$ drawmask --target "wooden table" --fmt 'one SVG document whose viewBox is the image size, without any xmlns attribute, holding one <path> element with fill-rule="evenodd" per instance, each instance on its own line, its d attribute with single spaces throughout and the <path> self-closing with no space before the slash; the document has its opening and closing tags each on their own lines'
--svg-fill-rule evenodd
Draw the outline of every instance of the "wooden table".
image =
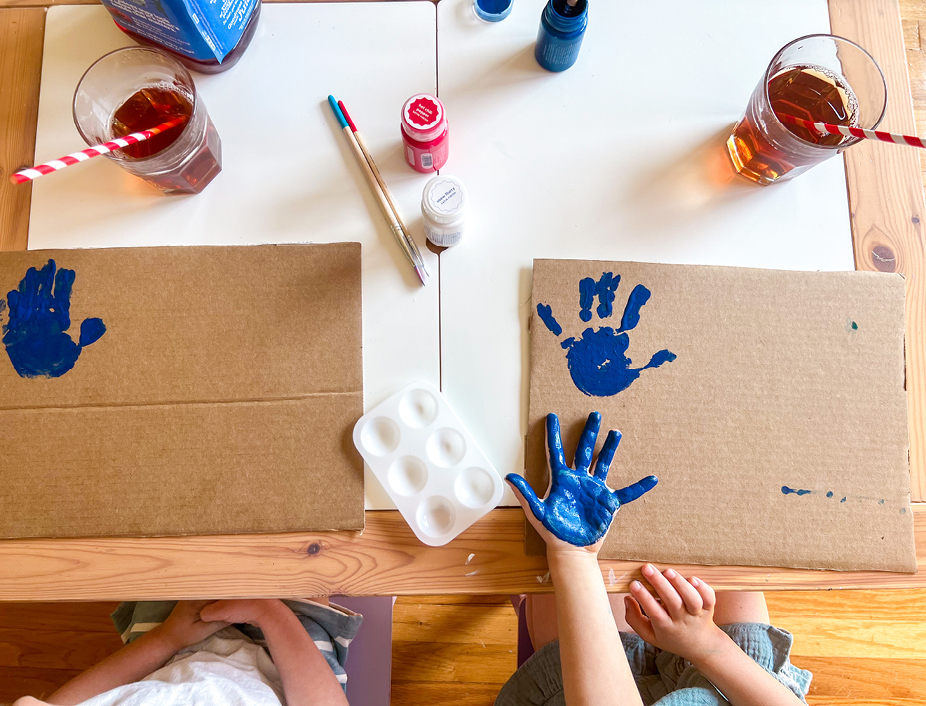
<svg viewBox="0 0 926 706">
<path fill-rule="evenodd" d="M 494 594 L 550 591 L 551 587 L 544 558 L 523 555 L 523 515 L 519 509 L 500 509 L 491 513 L 448 546 L 433 548 L 420 544 L 396 511 L 367 512 L 365 533 L 309 533 L 140 539 L 0 540 L 0 601 L 24 601 L 267 596 L 282 597 L 327 594 L 388 595 L 454 593 Z M 911 480 L 919 574 L 907 575 L 873 572 L 838 572 L 750 567 L 681 567 L 684 573 L 696 573 L 719 589 L 742 590 L 926 587 L 926 246 L 921 221 L 924 217 L 922 155 L 915 150 L 860 143 L 845 154 L 850 211 L 857 269 L 904 273 L 907 285 L 907 384 L 909 405 Z M 0 0 L 0 249 L 27 248 L 31 187 L 8 184 L 8 174 L 33 162 L 46 7 L 59 0 Z M 885 71 L 890 98 L 884 128 L 915 135 L 916 127 L 904 43 L 911 47 L 911 71 L 921 82 L 926 76 L 926 61 L 920 51 L 920 28 L 926 20 L 917 0 L 866 0 L 829 0 L 833 33 L 855 40 L 870 51 Z M 611 591 L 625 591 L 639 569 L 639 562 L 600 562 L 604 580 Z M 917 108 L 926 110 L 926 89 L 914 85 Z"/>
</svg>

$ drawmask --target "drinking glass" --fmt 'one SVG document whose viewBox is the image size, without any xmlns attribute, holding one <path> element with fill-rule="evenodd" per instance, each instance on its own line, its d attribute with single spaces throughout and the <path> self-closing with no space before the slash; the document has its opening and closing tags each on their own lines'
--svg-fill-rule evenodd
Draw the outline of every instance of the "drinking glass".
<svg viewBox="0 0 926 706">
<path fill-rule="evenodd" d="M 744 115 L 736 125 L 726 145 L 736 172 L 762 186 L 792 178 L 860 141 L 857 137 L 821 136 L 804 128 L 782 122 L 775 112 L 787 110 L 792 116 L 816 122 L 838 123 L 854 127 L 874 129 L 881 123 L 886 107 L 887 97 L 886 84 L 882 71 L 870 54 L 852 41 L 832 35 L 819 34 L 805 36 L 791 42 L 776 53 L 752 95 Z"/>
<path fill-rule="evenodd" d="M 113 131 L 116 114 L 130 99 L 137 101 L 139 95 L 171 96 L 190 109 L 187 122 L 169 132 L 179 131 L 173 139 L 152 155 L 132 157 L 132 148 L 115 150 L 105 156 L 130 173 L 143 179 L 168 194 L 199 193 L 221 172 L 221 141 L 187 69 L 177 61 L 163 52 L 151 48 L 129 47 L 114 51 L 97 60 L 85 73 L 78 84 L 73 98 L 73 119 L 81 136 L 90 146 L 122 136 Z M 132 133 L 151 128 L 164 119 L 150 125 L 133 125 Z M 148 152 L 141 148 L 144 143 L 137 143 L 138 152 Z M 166 132 L 153 139 L 169 136 Z"/>
</svg>

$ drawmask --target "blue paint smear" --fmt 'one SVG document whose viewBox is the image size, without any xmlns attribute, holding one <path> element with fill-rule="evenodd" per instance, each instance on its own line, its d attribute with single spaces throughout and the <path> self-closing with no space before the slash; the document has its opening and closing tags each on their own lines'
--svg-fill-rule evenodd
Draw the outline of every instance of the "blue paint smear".
<svg viewBox="0 0 926 706">
<path fill-rule="evenodd" d="M 587 322 L 591 320 L 592 316 L 591 311 L 594 301 L 594 297 L 596 289 L 596 283 L 594 279 L 590 278 L 584 278 L 579 283 L 579 292 L 580 314 L 581 320 Z"/>
<path fill-rule="evenodd" d="M 826 497 L 828 498 L 832 498 L 834 495 L 835 494 L 831 491 L 829 491 L 826 493 Z"/>
<path fill-rule="evenodd" d="M 621 505 L 634 501 L 657 485 L 658 478 L 650 476 L 612 493 L 605 483 L 612 460 L 621 438 L 619 432 L 611 430 L 599 455 L 593 474 L 579 468 L 573 470 L 566 466 L 558 416 L 550 413 L 546 419 L 547 435 L 551 472 L 551 483 L 549 495 L 541 501 L 522 476 L 512 473 L 505 478 L 522 493 L 535 517 L 556 537 L 575 546 L 589 546 L 601 540 L 607 532 L 614 515 Z M 576 453 L 577 466 L 588 458 L 590 463 L 589 447 L 593 450 L 600 429 L 601 415 L 594 411 L 589 416 Z"/>
<path fill-rule="evenodd" d="M 640 310 L 645 303 L 650 299 L 651 293 L 647 288 L 642 285 L 637 285 L 632 291 L 627 303 L 622 317 L 621 328 L 622 331 L 630 330 L 634 328 L 638 325 L 640 317 Z"/>
<path fill-rule="evenodd" d="M 560 345 L 567 350 L 567 364 L 574 383 L 578 389 L 588 396 L 606 397 L 615 395 L 627 388 L 638 378 L 643 370 L 659 367 L 666 362 L 674 361 L 677 356 L 667 350 L 657 352 L 652 358 L 649 363 L 641 368 L 631 368 L 632 361 L 626 354 L 629 343 L 628 335 L 608 327 L 603 327 L 597 330 L 587 328 L 580 339 L 569 338 Z"/>
<path fill-rule="evenodd" d="M 613 310 L 613 304 L 615 297 L 615 293 L 618 287 L 620 280 L 620 275 L 615 276 L 609 272 L 604 272 L 596 285 L 596 293 L 598 297 L 599 304 L 596 310 L 599 318 L 606 318 L 611 317 Z"/>
<path fill-rule="evenodd" d="M 906 514 L 906 508 L 901 508 L 900 510 L 900 514 Z"/>
<path fill-rule="evenodd" d="M 845 503 L 847 499 L 848 498 L 844 497 L 840 500 L 840 503 Z"/>
<path fill-rule="evenodd" d="M 793 489 L 786 486 L 782 486 L 781 492 L 786 495 L 791 494 L 795 494 L 801 496 L 812 493 L 812 490 L 802 489 Z"/>
<path fill-rule="evenodd" d="M 553 316 L 552 309 L 549 305 L 541 304 L 537 304 L 537 311 L 540 318 L 551 332 L 558 336 L 562 334 L 562 328 Z"/>
<path fill-rule="evenodd" d="M 561 341 L 561 347 L 566 351 L 567 365 L 574 383 L 578 389 L 588 396 L 605 397 L 615 395 L 629 387 L 640 375 L 643 370 L 657 368 L 666 363 L 676 360 L 677 356 L 667 349 L 656 352 L 647 364 L 640 368 L 632 368 L 632 361 L 626 354 L 629 344 L 628 331 L 639 325 L 641 309 L 651 297 L 651 292 L 639 283 L 632 291 L 625 306 L 620 328 L 616 330 L 612 327 L 586 328 L 580 338 L 571 337 Z M 590 276 L 579 281 L 579 317 L 587 323 L 592 317 L 591 310 L 597 295 L 599 303 L 596 312 L 600 318 L 609 318 L 613 312 L 613 303 L 620 276 L 606 271 L 597 282 Z M 537 312 L 549 330 L 557 336 L 562 335 L 562 328 L 553 316 L 551 307 L 546 304 L 537 304 Z"/>
<path fill-rule="evenodd" d="M 107 330 L 100 318 L 88 318 L 81 323 L 78 343 L 74 342 L 66 331 L 71 327 L 69 311 L 71 292 L 76 276 L 74 271 L 62 268 L 56 272 L 55 260 L 50 260 L 39 270 L 30 267 L 16 290 L 8 292 L 9 321 L 3 328 L 3 344 L 16 372 L 22 377 L 34 378 L 41 377 L 53 378 L 59 377 L 73 368 L 83 348 L 97 341 Z"/>
<path fill-rule="evenodd" d="M 884 505 L 885 501 L 884 499 L 880 499 L 879 502 L 880 505 Z"/>
</svg>

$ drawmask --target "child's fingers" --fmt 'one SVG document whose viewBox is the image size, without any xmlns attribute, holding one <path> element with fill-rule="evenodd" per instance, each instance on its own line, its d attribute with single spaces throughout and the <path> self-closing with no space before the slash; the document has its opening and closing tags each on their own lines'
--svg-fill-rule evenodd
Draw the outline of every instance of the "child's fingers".
<svg viewBox="0 0 926 706">
<path fill-rule="evenodd" d="M 643 567 L 642 572 L 659 596 L 669 615 L 675 617 L 685 610 L 682 598 L 674 587 L 659 570 L 651 564 L 648 564 Z M 648 609 L 644 603 L 644 610 Z"/>
<path fill-rule="evenodd" d="M 631 596 L 625 596 L 624 600 L 625 604 L 625 618 L 627 622 L 637 635 L 641 637 L 644 641 L 653 644 L 656 640 L 655 633 L 653 629 L 651 621 L 641 611 L 640 605 L 636 599 Z"/>
<path fill-rule="evenodd" d="M 664 624 L 672 621 L 665 609 L 646 589 L 639 581 L 633 581 L 630 586 L 632 595 L 642 608 L 651 623 L 658 624 Z"/>
<path fill-rule="evenodd" d="M 713 610 L 716 604 L 716 598 L 714 590 L 707 584 L 703 581 L 695 577 L 691 578 L 691 584 L 698 592 L 702 599 L 703 605 L 703 609 L 709 611 Z"/>
<path fill-rule="evenodd" d="M 664 572 L 664 576 L 668 579 L 678 592 L 682 599 L 685 607 L 691 615 L 698 615 L 703 608 L 703 601 L 701 596 L 698 592 L 686 579 L 673 569 L 669 569 Z"/>
</svg>

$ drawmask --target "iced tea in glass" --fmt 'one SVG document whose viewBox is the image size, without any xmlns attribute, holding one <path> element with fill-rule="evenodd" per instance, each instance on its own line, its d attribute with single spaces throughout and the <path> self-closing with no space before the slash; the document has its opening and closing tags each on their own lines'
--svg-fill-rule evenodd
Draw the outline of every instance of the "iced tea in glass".
<svg viewBox="0 0 926 706">
<path fill-rule="evenodd" d="M 107 54 L 92 65 L 80 80 L 74 96 L 73 115 L 78 130 L 86 142 L 92 145 L 151 128 L 177 117 L 186 116 L 185 122 L 156 136 L 104 155 L 124 169 L 169 194 L 200 193 L 221 172 L 221 142 L 187 69 L 172 57 L 158 50 L 131 46 Z"/>
<path fill-rule="evenodd" d="M 794 177 L 857 142 L 859 138 L 836 135 L 822 135 L 803 127 L 782 121 L 778 116 L 787 115 L 812 121 L 872 129 L 878 126 L 884 114 L 887 96 L 884 76 L 874 59 L 863 49 L 851 41 L 831 35 L 809 35 L 789 43 L 776 54 L 752 95 L 743 117 L 736 125 L 726 145 L 734 166 L 739 174 L 762 185 Z"/>
</svg>

